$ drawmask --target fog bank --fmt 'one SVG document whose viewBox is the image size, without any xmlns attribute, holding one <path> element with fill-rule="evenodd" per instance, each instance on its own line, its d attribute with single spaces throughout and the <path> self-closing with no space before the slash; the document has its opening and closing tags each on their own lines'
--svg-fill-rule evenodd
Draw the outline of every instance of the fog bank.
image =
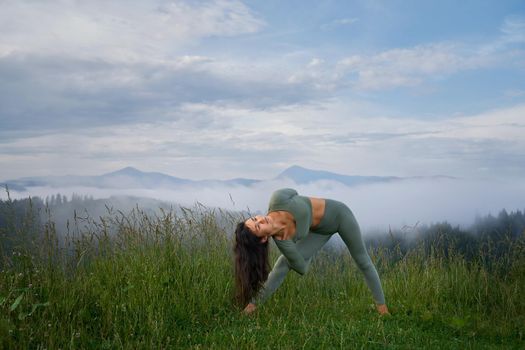
<svg viewBox="0 0 525 350">
<path fill-rule="evenodd" d="M 204 187 L 187 186 L 175 189 L 161 188 L 153 190 L 149 189 L 102 189 L 90 187 L 73 187 L 63 188 L 35 187 L 23 192 L 9 191 L 12 199 L 38 196 L 42 198 L 59 193 L 70 198 L 73 194 L 93 196 L 95 199 L 113 196 L 135 196 L 155 199 L 190 206 L 198 202 L 206 206 L 237 210 L 248 210 L 253 213 L 263 213 L 266 209 L 271 193 L 278 188 L 287 187 L 295 188 L 302 195 L 335 199 L 346 203 L 353 211 L 364 230 L 398 227 L 420 223 L 430 223 L 444 221 L 462 226 L 471 224 L 477 215 L 497 214 L 501 210 L 523 210 L 525 206 L 525 182 L 487 181 L 473 181 L 453 179 L 420 179 L 350 187 L 331 181 L 320 181 L 304 185 L 298 185 L 291 181 L 283 180 L 262 182 L 252 186 L 226 186 Z M 0 199 L 7 199 L 7 192 L 1 191 Z"/>
</svg>

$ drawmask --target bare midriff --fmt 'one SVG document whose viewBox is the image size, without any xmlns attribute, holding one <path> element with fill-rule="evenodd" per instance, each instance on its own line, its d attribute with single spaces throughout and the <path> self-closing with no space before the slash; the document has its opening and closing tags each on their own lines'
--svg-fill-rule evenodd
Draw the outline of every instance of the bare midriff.
<svg viewBox="0 0 525 350">
<path fill-rule="evenodd" d="M 321 198 L 309 197 L 310 200 L 312 205 L 312 223 L 311 228 L 314 228 L 319 225 L 324 215 L 325 211 L 325 199 Z"/>
</svg>

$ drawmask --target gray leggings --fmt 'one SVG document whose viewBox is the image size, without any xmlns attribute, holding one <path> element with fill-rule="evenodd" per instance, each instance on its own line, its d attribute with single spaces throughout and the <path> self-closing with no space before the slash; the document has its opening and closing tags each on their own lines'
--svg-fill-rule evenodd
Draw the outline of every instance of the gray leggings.
<svg viewBox="0 0 525 350">
<path fill-rule="evenodd" d="M 335 232 L 338 232 L 340 236 L 346 245 L 352 257 L 363 274 L 367 285 L 371 291 L 374 299 L 377 304 L 384 304 L 385 300 L 380 280 L 375 267 L 368 254 L 362 238 L 359 226 L 351 210 L 343 203 L 336 201 L 326 199 L 325 214 L 320 224 L 303 239 L 297 242 L 296 245 L 298 250 L 309 264 L 314 254 L 319 251 Z M 281 255 L 277 260 L 264 285 L 259 292 L 257 297 L 252 300 L 253 303 L 262 303 L 272 295 L 282 283 L 290 269 L 288 262 L 285 256 Z"/>
</svg>

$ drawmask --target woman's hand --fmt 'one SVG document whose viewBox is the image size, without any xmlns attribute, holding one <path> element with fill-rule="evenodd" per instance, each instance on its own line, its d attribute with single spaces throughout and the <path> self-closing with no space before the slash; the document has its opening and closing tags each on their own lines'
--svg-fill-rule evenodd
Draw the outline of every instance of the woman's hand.
<svg viewBox="0 0 525 350">
<path fill-rule="evenodd" d="M 386 305 L 387 304 L 376 304 L 376 308 L 379 314 L 383 316 L 384 315 L 390 315 L 390 314 Z"/>
<path fill-rule="evenodd" d="M 256 308 L 256 305 L 252 303 L 249 303 L 242 312 L 246 315 L 252 314 L 251 313 L 255 312 Z"/>
</svg>

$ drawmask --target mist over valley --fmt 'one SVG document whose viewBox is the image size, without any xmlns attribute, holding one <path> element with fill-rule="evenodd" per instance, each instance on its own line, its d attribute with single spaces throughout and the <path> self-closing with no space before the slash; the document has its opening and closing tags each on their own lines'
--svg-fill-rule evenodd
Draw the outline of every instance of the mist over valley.
<svg viewBox="0 0 525 350">
<path fill-rule="evenodd" d="M 100 209 L 90 208 L 95 217 L 102 215 L 105 210 L 103 203 L 120 210 L 127 211 L 137 207 L 154 211 L 162 207 L 192 206 L 198 203 L 206 207 L 251 213 L 264 213 L 271 194 L 276 189 L 286 187 L 294 188 L 302 195 L 335 199 L 346 203 L 354 212 L 364 232 L 375 231 L 386 232 L 387 229 L 446 221 L 452 224 L 464 226 L 471 224 L 477 216 L 495 214 L 504 209 L 510 211 L 524 209 L 525 183 L 485 180 L 472 180 L 441 175 L 437 176 L 417 176 L 411 177 L 346 175 L 295 166 L 291 166 L 272 178 L 264 179 L 193 180 L 152 172 L 146 172 L 130 167 L 98 176 L 76 176 L 28 177 L 6 181 L 2 185 L 8 187 L 12 199 L 31 197 L 50 198 L 59 194 L 70 200 L 75 196 L 85 196 L 99 200 Z M 71 216 L 73 208 L 55 215 Z M 0 199 L 7 199 L 7 194 L 5 190 L 0 194 Z"/>
</svg>

